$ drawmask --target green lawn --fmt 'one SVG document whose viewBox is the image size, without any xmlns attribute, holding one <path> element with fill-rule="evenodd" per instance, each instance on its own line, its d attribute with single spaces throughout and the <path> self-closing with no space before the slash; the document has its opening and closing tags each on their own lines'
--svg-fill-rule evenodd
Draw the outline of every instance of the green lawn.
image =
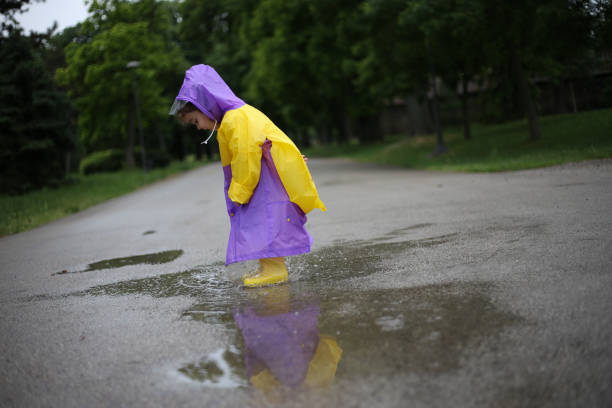
<svg viewBox="0 0 612 408">
<path fill-rule="evenodd" d="M 347 157 L 362 161 L 419 169 L 477 172 L 516 170 L 548 166 L 577 161 L 612 157 L 612 109 L 540 117 L 543 138 L 535 142 L 528 141 L 528 129 L 526 120 L 515 121 L 492 125 L 473 124 L 472 129 L 472 140 L 464 141 L 462 128 L 456 127 L 444 129 L 444 140 L 449 152 L 433 158 L 429 156 L 436 146 L 435 135 L 422 135 L 411 137 L 396 135 L 387 138 L 385 142 L 367 146 L 351 145 L 323 146 L 307 150 L 306 155 L 313 157 L 325 157 L 336 156 Z"/>
<path fill-rule="evenodd" d="M 140 170 L 128 170 L 112 173 L 103 173 L 88 175 L 74 175 L 64 184 L 57 188 L 46 188 L 18 196 L 0 195 L 0 236 L 21 232 L 73 213 L 80 211 L 109 199 L 128 193 L 140 187 L 179 173 L 201 166 L 203 162 L 186 161 L 171 163 L 168 167 L 161 169 L 154 169 L 145 174 Z"/>
</svg>

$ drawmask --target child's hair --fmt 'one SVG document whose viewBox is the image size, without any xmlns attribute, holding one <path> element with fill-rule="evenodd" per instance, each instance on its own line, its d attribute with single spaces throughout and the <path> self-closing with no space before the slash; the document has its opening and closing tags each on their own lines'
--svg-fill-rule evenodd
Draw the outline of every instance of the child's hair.
<svg viewBox="0 0 612 408">
<path fill-rule="evenodd" d="M 176 117 L 181 121 L 183 121 L 184 115 L 191 112 L 199 110 L 198 109 L 198 108 L 190 102 L 188 102 L 177 112 Z"/>
</svg>

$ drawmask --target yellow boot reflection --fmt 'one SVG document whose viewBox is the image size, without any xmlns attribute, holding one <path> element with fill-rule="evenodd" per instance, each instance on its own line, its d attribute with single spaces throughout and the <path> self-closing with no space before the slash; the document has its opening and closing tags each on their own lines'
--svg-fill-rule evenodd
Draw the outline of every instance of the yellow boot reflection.
<svg viewBox="0 0 612 408">
<path fill-rule="evenodd" d="M 242 333 L 245 345 L 245 358 L 247 377 L 254 387 L 263 391 L 268 399 L 277 401 L 293 391 L 328 386 L 333 382 L 342 351 L 334 337 L 319 334 L 318 321 L 320 311 L 316 301 L 291 303 L 290 288 L 288 284 L 259 290 L 249 294 L 247 305 L 234 313 L 235 320 Z"/>
<path fill-rule="evenodd" d="M 342 349 L 339 347 L 335 338 L 327 335 L 320 335 L 318 345 L 315 353 L 309 364 L 309 368 L 304 382 L 307 387 L 311 388 L 328 386 L 334 381 L 337 366 L 342 354 Z"/>
</svg>

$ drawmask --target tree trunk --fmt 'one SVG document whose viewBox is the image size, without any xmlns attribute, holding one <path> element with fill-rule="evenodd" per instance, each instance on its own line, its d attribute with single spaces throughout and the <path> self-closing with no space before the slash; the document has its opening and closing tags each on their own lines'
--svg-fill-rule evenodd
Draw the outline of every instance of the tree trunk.
<svg viewBox="0 0 612 408">
<path fill-rule="evenodd" d="M 382 140 L 382 134 L 380 124 L 380 120 L 379 116 L 375 114 L 376 115 L 368 115 L 360 116 L 356 121 L 352 121 L 352 128 L 355 129 L 355 132 L 360 144 L 366 144 L 371 143 L 375 141 Z"/>
<path fill-rule="evenodd" d="M 126 151 L 126 167 L 131 168 L 135 167 L 134 151 L 135 131 L 135 118 L 134 105 L 131 103 L 129 103 L 128 117 L 128 145 Z"/>
<path fill-rule="evenodd" d="M 564 83 L 554 86 L 553 90 L 554 100 L 554 113 L 558 114 L 559 113 L 566 113 L 568 112 L 566 100 L 567 99 L 566 94 L 566 88 Z"/>
<path fill-rule="evenodd" d="M 71 170 L 71 152 L 69 151 L 65 153 L 65 176 L 68 176 Z"/>
<path fill-rule="evenodd" d="M 440 122 L 439 113 L 437 85 L 437 76 L 435 67 L 434 62 L 431 56 L 430 46 L 427 46 L 427 50 L 429 63 L 429 68 L 431 80 L 431 88 L 433 92 L 433 115 L 434 125 L 437 137 L 437 146 L 435 150 L 431 153 L 430 157 L 434 157 L 448 151 L 443 141 L 443 136 Z"/>
<path fill-rule="evenodd" d="M 574 89 L 573 81 L 570 81 L 569 84 L 570 96 L 572 104 L 573 112 L 574 113 L 576 113 L 578 111 L 577 106 L 575 94 Z"/>
<path fill-rule="evenodd" d="M 442 132 L 439 115 L 439 110 L 437 94 L 437 87 L 436 78 L 434 74 L 433 77 L 432 85 L 433 93 L 433 116 L 435 129 L 437 137 L 437 146 L 433 153 L 432 151 L 431 158 L 446 152 L 447 150 L 446 146 L 444 145 Z"/>
<path fill-rule="evenodd" d="M 134 77 L 134 83 L 133 81 L 134 91 L 134 100 L 136 115 L 136 120 L 138 128 L 140 143 L 141 160 L 143 169 L 145 173 L 147 170 L 147 165 L 145 149 L 144 135 L 142 127 L 142 122 L 140 108 L 139 103 L 138 84 L 137 79 L 138 78 Z"/>
<path fill-rule="evenodd" d="M 163 133 L 160 128 L 159 124 L 156 124 L 155 128 L 156 130 L 157 135 L 159 144 L 159 147 L 162 152 L 166 152 L 167 149 L 165 139 Z"/>
<path fill-rule="evenodd" d="M 203 155 L 202 152 L 202 146 L 203 146 L 199 141 L 197 137 L 196 138 L 195 146 L 196 160 L 199 161 L 201 160 Z M 193 140 L 193 138 L 190 139 Z"/>
<path fill-rule="evenodd" d="M 512 63 L 515 79 L 517 83 L 521 103 L 523 110 L 527 117 L 530 136 L 529 138 L 532 142 L 541 138 L 541 130 L 533 99 L 529 90 L 529 86 L 527 76 L 522 66 L 518 53 L 515 48 L 512 53 Z"/>
<path fill-rule="evenodd" d="M 211 145 L 207 143 L 207 144 L 202 145 L 204 146 L 204 148 L 207 160 L 212 160 L 212 152 Z"/>
<path fill-rule="evenodd" d="M 431 133 L 433 128 L 432 126 L 427 104 L 419 103 L 417 97 L 414 95 L 409 95 L 405 100 L 408 118 L 410 122 L 408 132 L 409 130 L 410 137 L 420 133 Z"/>
<path fill-rule="evenodd" d="M 298 131 L 298 140 L 300 140 L 301 145 L 303 148 L 307 148 L 311 147 L 312 143 L 311 145 L 310 135 L 308 131 L 301 128 Z"/>
<path fill-rule="evenodd" d="M 326 125 L 322 127 L 320 131 L 320 140 L 319 140 L 323 145 L 327 145 L 330 144 L 330 134 L 329 127 Z"/>
<path fill-rule="evenodd" d="M 346 119 L 343 111 L 339 111 L 340 115 L 335 116 L 335 126 L 337 131 L 337 135 L 336 139 L 337 143 L 341 144 L 349 141 L 350 136 L 347 128 Z"/>
<path fill-rule="evenodd" d="M 468 102 L 468 92 L 467 88 L 468 84 L 468 76 L 464 73 L 462 76 L 462 94 L 461 98 L 462 110 L 462 114 L 464 129 L 464 140 L 471 140 L 470 127 L 469 111 Z"/>
<path fill-rule="evenodd" d="M 185 140 L 184 142 L 185 135 L 183 130 L 184 129 L 179 127 L 175 127 L 174 133 L 174 137 L 175 151 L 180 161 L 184 160 L 186 155 L 185 146 Z"/>
</svg>

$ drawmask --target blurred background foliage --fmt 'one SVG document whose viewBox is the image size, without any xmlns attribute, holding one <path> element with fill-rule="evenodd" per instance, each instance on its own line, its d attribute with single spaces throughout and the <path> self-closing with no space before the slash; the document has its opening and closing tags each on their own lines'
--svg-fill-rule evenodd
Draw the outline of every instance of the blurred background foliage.
<svg viewBox="0 0 612 408">
<path fill-rule="evenodd" d="M 377 143 L 390 134 L 404 133 L 409 135 L 442 132 L 442 126 L 460 126 L 463 140 L 472 139 L 472 123 L 497 123 L 526 118 L 529 130 L 526 140 L 541 140 L 540 116 L 610 107 L 612 99 L 612 6 L 608 0 L 519 0 L 511 2 L 499 0 L 204 0 L 161 1 L 88 0 L 89 14 L 85 21 L 60 31 L 52 27 L 45 33 L 25 33 L 14 18 L 31 0 L 13 0 L 0 3 L 3 16 L 0 44 L 0 104 L 2 193 L 17 193 L 58 183 L 73 171 L 91 172 L 141 166 L 140 153 L 143 147 L 149 155 L 145 167 L 162 166 L 189 156 L 215 158 L 216 148 L 200 144 L 198 135 L 166 115 L 189 65 L 203 63 L 212 65 L 238 95 L 267 114 L 301 147 Z M 145 146 L 140 146 L 139 129 L 143 132 Z"/>
</svg>

